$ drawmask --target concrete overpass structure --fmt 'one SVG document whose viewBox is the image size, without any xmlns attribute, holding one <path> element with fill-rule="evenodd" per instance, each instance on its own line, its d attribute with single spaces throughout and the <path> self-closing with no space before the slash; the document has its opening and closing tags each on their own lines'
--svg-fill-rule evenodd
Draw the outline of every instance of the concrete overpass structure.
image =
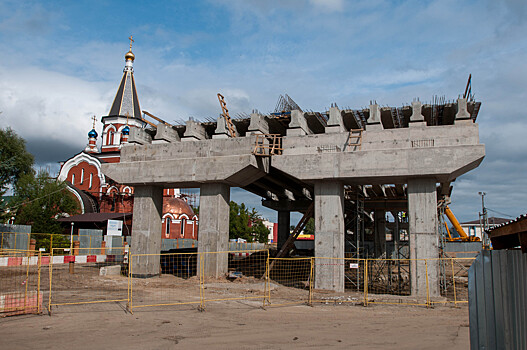
<svg viewBox="0 0 527 350">
<path fill-rule="evenodd" d="M 381 253 L 385 242 L 385 230 L 382 217 L 385 212 L 407 211 L 411 259 L 438 258 L 437 209 L 438 196 L 450 195 L 450 183 L 459 176 L 477 167 L 485 156 L 484 145 L 479 143 L 478 126 L 475 121 L 481 103 L 459 98 L 456 102 L 439 105 L 423 105 L 417 101 L 406 107 L 392 108 L 373 105 L 363 110 L 341 110 L 335 106 L 325 113 L 303 112 L 297 109 L 277 116 L 265 116 L 255 112 L 248 118 L 233 120 L 238 137 L 230 137 L 225 120 L 222 116 L 215 122 L 197 122 L 190 119 L 185 125 L 173 126 L 161 124 L 151 130 L 132 128 L 128 144 L 122 146 L 120 163 L 103 165 L 103 172 L 117 182 L 135 186 L 132 247 L 133 253 L 159 253 L 161 246 L 161 223 L 162 191 L 164 187 L 200 188 L 199 252 L 226 251 L 228 244 L 230 187 L 239 187 L 261 196 L 265 205 L 278 211 L 279 229 L 279 245 L 288 238 L 290 211 L 305 211 L 314 200 L 315 215 L 315 256 L 343 258 L 350 213 L 346 208 L 355 195 L 366 198 L 365 206 L 375 211 L 375 243 Z M 316 288 L 344 291 L 344 267 L 316 265 Z M 159 256 L 152 255 L 133 260 L 133 274 L 145 277 L 159 274 Z M 418 295 L 426 294 L 425 265 L 413 262 L 411 266 L 412 293 Z M 205 274 L 218 277 L 227 272 L 227 255 L 215 254 L 205 260 Z M 428 267 L 431 296 L 439 295 L 439 264 L 431 263 Z"/>
</svg>

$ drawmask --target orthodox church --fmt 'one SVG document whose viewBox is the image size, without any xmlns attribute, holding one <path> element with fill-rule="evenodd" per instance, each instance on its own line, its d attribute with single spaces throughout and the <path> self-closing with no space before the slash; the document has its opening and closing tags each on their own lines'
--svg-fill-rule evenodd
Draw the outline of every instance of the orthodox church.
<svg viewBox="0 0 527 350">
<path fill-rule="evenodd" d="M 130 38 L 130 49 L 125 55 L 125 65 L 122 78 L 108 115 L 102 117 L 102 140 L 100 150 L 97 145 L 98 134 L 95 128 L 95 116 L 92 130 L 88 134 L 88 144 L 84 150 L 63 162 L 57 179 L 66 182 L 68 189 L 78 200 L 81 210 L 81 215 L 85 214 L 90 217 L 103 216 L 110 213 L 133 213 L 134 187 L 121 185 L 102 173 L 100 164 L 120 162 L 120 150 L 123 144 L 127 143 L 131 131 L 135 128 L 145 129 L 149 124 L 142 116 L 134 78 L 133 64 L 135 57 L 132 51 L 132 39 Z M 178 189 L 165 189 L 163 201 L 162 232 L 162 238 L 171 239 L 197 239 L 198 229 L 198 218 Z"/>
</svg>

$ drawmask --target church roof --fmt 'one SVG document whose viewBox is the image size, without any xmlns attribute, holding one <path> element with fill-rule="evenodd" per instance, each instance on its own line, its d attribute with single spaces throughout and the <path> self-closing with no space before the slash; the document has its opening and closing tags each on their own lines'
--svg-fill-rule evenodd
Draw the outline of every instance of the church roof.
<svg viewBox="0 0 527 350">
<path fill-rule="evenodd" d="M 184 214 L 191 218 L 195 215 L 194 211 L 192 209 L 184 199 L 172 197 L 167 197 L 169 198 L 164 198 L 163 203 L 163 213 L 169 213 L 178 216 Z"/>
<path fill-rule="evenodd" d="M 123 71 L 123 75 L 117 92 L 109 113 L 108 116 L 121 116 L 139 119 L 141 120 L 141 111 L 137 94 L 133 71 L 133 63 L 135 56 L 131 51 L 131 44 L 130 47 L 130 51 L 125 56 L 125 67 Z"/>
</svg>

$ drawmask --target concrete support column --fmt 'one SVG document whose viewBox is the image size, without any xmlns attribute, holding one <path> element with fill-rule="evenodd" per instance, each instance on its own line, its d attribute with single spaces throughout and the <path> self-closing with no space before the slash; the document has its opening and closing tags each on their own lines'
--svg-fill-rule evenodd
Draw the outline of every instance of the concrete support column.
<svg viewBox="0 0 527 350">
<path fill-rule="evenodd" d="M 374 247 L 375 257 L 377 258 L 381 257 L 382 254 L 386 252 L 386 214 L 384 210 L 375 210 L 374 215 L 375 232 L 374 243 Z M 387 255 L 386 258 L 390 258 Z"/>
<path fill-rule="evenodd" d="M 143 278 L 155 276 L 160 274 L 160 262 L 162 219 L 163 191 L 162 187 L 146 185 L 144 186 L 134 186 L 134 193 L 133 220 L 132 224 L 133 230 L 131 249 L 131 254 L 154 254 L 152 255 L 140 255 L 132 257 L 132 271 L 133 277 L 138 277 Z"/>
<path fill-rule="evenodd" d="M 395 211 L 391 212 L 394 219 L 394 227 L 392 239 L 395 253 L 393 257 L 393 258 L 398 259 L 402 258 L 399 254 L 400 240 L 400 225 L 399 212 Z"/>
<path fill-rule="evenodd" d="M 230 188 L 228 185 L 216 183 L 201 184 L 200 191 L 200 218 L 198 232 L 199 243 L 198 248 L 198 253 L 215 252 L 224 252 L 228 250 L 229 228 L 229 214 Z M 228 270 L 228 258 L 227 253 L 215 253 L 211 254 L 203 254 L 204 270 L 205 277 L 213 277 L 217 278 L 223 276 Z"/>
<path fill-rule="evenodd" d="M 408 181 L 408 205 L 409 223 L 410 259 L 437 259 L 439 255 L 437 229 L 437 206 L 436 183 L 435 179 L 412 179 Z M 422 296 L 426 296 L 426 268 L 428 271 L 428 281 L 430 296 L 439 296 L 439 264 L 438 260 L 429 260 L 426 266 L 424 261 L 411 261 L 411 270 L 412 295 Z"/>
<path fill-rule="evenodd" d="M 278 221 L 277 244 L 277 248 L 279 251 L 288 238 L 290 234 L 290 211 L 278 211 Z"/>
<path fill-rule="evenodd" d="M 315 257 L 338 258 L 344 258 L 344 189 L 342 183 L 335 181 L 317 181 L 314 188 L 315 196 Z M 344 290 L 344 260 L 328 259 L 317 259 L 315 263 L 315 288 L 343 292 Z"/>
</svg>

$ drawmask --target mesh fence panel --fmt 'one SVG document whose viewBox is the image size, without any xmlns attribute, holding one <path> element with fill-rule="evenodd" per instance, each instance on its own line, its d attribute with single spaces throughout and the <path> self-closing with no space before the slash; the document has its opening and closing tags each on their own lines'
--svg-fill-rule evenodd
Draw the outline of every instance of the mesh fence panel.
<svg viewBox="0 0 527 350">
<path fill-rule="evenodd" d="M 199 268 L 199 263 L 200 257 L 198 253 L 165 253 L 167 254 L 150 255 L 150 257 L 159 257 L 161 273 L 158 277 L 146 278 L 130 278 L 129 284 L 131 301 L 130 310 L 135 311 L 141 308 L 147 308 L 157 310 L 162 310 L 169 306 L 185 305 L 195 307 L 201 307 L 201 286 Z M 130 262 L 133 266 L 134 261 L 148 255 L 144 254 L 132 254 Z"/>
<path fill-rule="evenodd" d="M 275 306 L 293 304 L 310 303 L 310 295 L 312 276 L 312 258 L 269 258 L 269 301 L 271 306 Z"/>
<path fill-rule="evenodd" d="M 2 263 L 0 266 L 0 316 L 16 315 L 41 312 L 43 305 L 43 297 L 40 287 L 40 262 L 41 256 L 38 252 L 28 251 L 18 251 L 6 256 L 2 256 Z"/>
<path fill-rule="evenodd" d="M 89 255 L 87 251 L 93 251 L 93 248 L 76 248 L 72 251 L 68 248 L 54 248 L 48 265 L 49 277 L 49 310 L 56 310 L 55 306 L 107 303 L 120 303 L 125 307 L 128 300 L 128 282 L 127 257 L 123 248 L 118 253 L 114 248 L 114 254 L 106 254 L 106 249 L 100 249 L 96 255 Z"/>
<path fill-rule="evenodd" d="M 268 285 L 267 274 L 268 250 L 247 250 L 245 251 L 213 252 L 206 252 L 200 253 L 204 261 L 212 257 L 214 262 L 214 256 L 227 254 L 228 262 L 228 271 L 226 275 L 215 278 L 203 275 L 203 298 L 204 304 L 209 306 L 217 304 L 224 301 L 249 300 L 257 301 L 263 305 L 264 301 L 267 297 L 267 289 Z"/>
</svg>

